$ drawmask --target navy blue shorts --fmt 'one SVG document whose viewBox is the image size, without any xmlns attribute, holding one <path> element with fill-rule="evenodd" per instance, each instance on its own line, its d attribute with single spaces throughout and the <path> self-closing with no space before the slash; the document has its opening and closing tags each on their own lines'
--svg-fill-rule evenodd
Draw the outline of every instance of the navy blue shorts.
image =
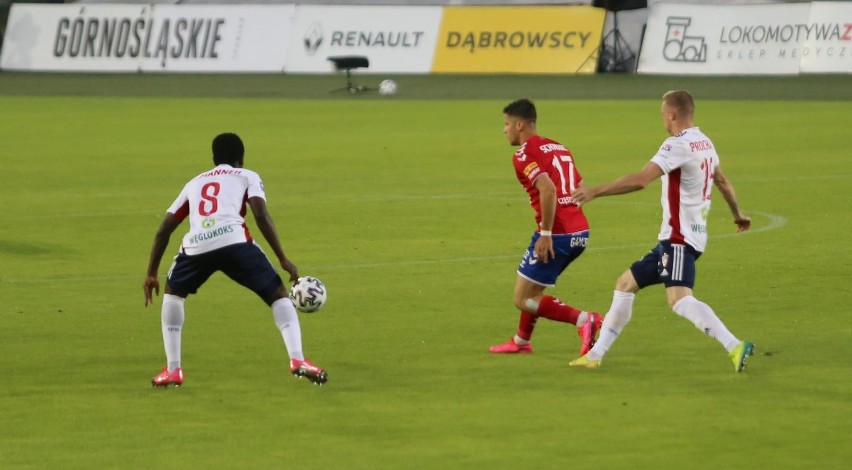
<svg viewBox="0 0 852 470">
<path fill-rule="evenodd" d="M 238 283 L 250 289 L 267 302 L 275 291 L 284 283 L 260 247 L 253 242 L 246 242 L 226 246 L 212 251 L 196 255 L 187 255 L 182 252 L 176 256 L 167 276 L 167 283 L 173 293 L 181 295 L 195 294 L 199 288 L 215 271 L 221 271 Z"/>
<path fill-rule="evenodd" d="M 641 259 L 633 264 L 630 269 L 640 288 L 662 283 L 667 287 L 680 286 L 691 288 L 694 286 L 696 272 L 695 263 L 701 254 L 689 245 L 681 244 L 673 244 L 664 239 Z"/>
<path fill-rule="evenodd" d="M 555 258 L 549 260 L 546 264 L 539 261 L 534 252 L 534 246 L 540 235 L 537 231 L 533 236 L 529 246 L 524 254 L 517 272 L 521 276 L 537 284 L 549 287 L 555 286 L 558 276 L 566 269 L 568 265 L 580 256 L 584 251 L 589 239 L 589 230 L 570 234 L 552 235 Z"/>
</svg>

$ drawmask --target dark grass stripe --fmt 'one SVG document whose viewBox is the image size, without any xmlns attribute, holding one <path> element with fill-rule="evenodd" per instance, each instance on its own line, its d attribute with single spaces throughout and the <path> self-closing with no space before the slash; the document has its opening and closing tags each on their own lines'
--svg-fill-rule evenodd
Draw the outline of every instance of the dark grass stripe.
<svg viewBox="0 0 852 470">
<path fill-rule="evenodd" d="M 400 75 L 356 74 L 356 84 L 375 87 L 382 78 L 393 78 L 398 82 L 400 91 L 394 99 L 508 99 L 525 96 L 541 99 L 658 99 L 664 90 L 686 88 L 701 99 L 800 100 L 851 101 L 852 97 L 852 75 L 824 75 L 785 77 L 687 77 L 622 75 L 568 76 L 470 75 Z M 278 74 L 254 75 L 232 74 L 70 74 L 2 72 L 0 76 L 0 95 L 15 96 L 124 96 L 155 97 L 244 97 L 303 99 L 379 99 L 375 91 L 357 95 L 331 91 L 346 84 L 343 75 L 294 75 Z"/>
</svg>

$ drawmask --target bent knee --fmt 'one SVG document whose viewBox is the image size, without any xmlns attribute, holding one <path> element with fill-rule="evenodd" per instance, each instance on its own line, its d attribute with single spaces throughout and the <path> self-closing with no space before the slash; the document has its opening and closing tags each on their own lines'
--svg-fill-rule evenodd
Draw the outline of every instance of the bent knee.
<svg viewBox="0 0 852 470">
<path fill-rule="evenodd" d="M 638 284 L 633 275 L 631 270 L 628 269 L 619 277 L 616 283 L 615 290 L 622 292 L 629 292 L 633 293 L 637 292 L 639 288 Z"/>
<path fill-rule="evenodd" d="M 273 290 L 268 290 L 264 292 L 258 292 L 258 294 L 262 299 L 268 306 L 272 306 L 273 303 L 280 299 L 287 297 L 287 292 L 285 287 L 282 283 Z"/>
<path fill-rule="evenodd" d="M 533 296 L 525 296 L 518 298 L 514 298 L 514 306 L 519 310 L 534 314 L 538 314 L 539 305 L 541 301 L 541 294 Z"/>
<path fill-rule="evenodd" d="M 667 299 L 668 304 L 671 309 L 674 310 L 675 305 L 685 298 L 693 296 L 691 288 L 680 286 L 673 286 L 666 289 Z"/>
</svg>

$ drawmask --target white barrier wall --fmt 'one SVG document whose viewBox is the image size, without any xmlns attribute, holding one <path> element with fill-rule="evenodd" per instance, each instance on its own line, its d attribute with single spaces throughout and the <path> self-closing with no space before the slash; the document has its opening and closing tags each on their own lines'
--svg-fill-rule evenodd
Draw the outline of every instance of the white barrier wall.
<svg viewBox="0 0 852 470">
<path fill-rule="evenodd" d="M 605 10 L 584 6 L 515 6 L 493 7 L 427 6 L 217 5 L 66 4 L 62 5 L 13 4 L 0 57 L 1 69 L 39 71 L 172 72 L 268 72 L 333 73 L 328 56 L 363 55 L 370 60 L 369 73 L 594 73 Z M 789 75 L 801 73 L 852 73 L 852 2 L 816 2 L 812 3 L 741 5 L 652 4 L 638 65 L 638 73 L 692 75 Z"/>
<path fill-rule="evenodd" d="M 852 73 L 852 2 L 818 2 L 812 4 L 808 25 L 820 25 L 823 33 L 814 32 L 805 40 L 801 53 L 801 63 L 800 72 L 805 73 Z"/>
<path fill-rule="evenodd" d="M 838 2 L 818 2 L 811 4 L 745 5 L 728 5 L 724 6 L 659 4 L 651 7 L 638 67 L 639 73 L 693 75 L 792 75 L 800 73 L 852 73 L 852 4 Z"/>
<path fill-rule="evenodd" d="M 283 69 L 295 8 L 291 5 L 215 6 L 137 5 L 36 5 L 14 4 L 10 13 L 0 61 L 0 68 L 11 70 L 74 71 L 176 71 L 279 72 Z"/>
<path fill-rule="evenodd" d="M 227 6 L 201 5 L 195 6 L 173 5 L 156 5 L 155 17 L 160 26 L 160 39 L 168 35 L 162 30 L 170 26 L 167 54 L 159 44 L 155 50 L 159 53 L 143 61 L 142 71 L 209 72 L 280 72 L 285 68 L 287 45 L 290 39 L 295 10 L 294 5 L 231 5 Z"/>
<path fill-rule="evenodd" d="M 332 64 L 326 59 L 330 56 L 359 55 L 369 57 L 369 72 L 428 73 L 432 62 L 441 16 L 441 7 L 321 6 L 298 7 L 285 70 L 289 72 L 305 72 L 312 73 L 333 71 Z"/>
</svg>

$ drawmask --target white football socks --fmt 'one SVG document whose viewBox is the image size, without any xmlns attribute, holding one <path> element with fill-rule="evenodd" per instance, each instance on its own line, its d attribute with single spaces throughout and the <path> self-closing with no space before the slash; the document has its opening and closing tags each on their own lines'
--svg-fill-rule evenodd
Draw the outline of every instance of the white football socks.
<svg viewBox="0 0 852 470">
<path fill-rule="evenodd" d="M 286 297 L 273 302 L 271 306 L 275 323 L 282 335 L 288 354 L 291 359 L 304 360 L 299 320 L 297 312 L 291 300 Z"/>
<path fill-rule="evenodd" d="M 710 306 L 692 296 L 686 296 L 677 302 L 673 307 L 673 311 L 680 316 L 689 320 L 701 331 L 715 339 L 729 352 L 733 350 L 740 342 L 725 326 L 714 312 Z"/>
<path fill-rule="evenodd" d="M 182 327 L 185 317 L 184 303 L 185 299 L 171 294 L 164 294 L 161 312 L 161 320 L 163 340 L 166 354 L 168 371 L 173 371 L 181 366 L 181 339 Z"/>
<path fill-rule="evenodd" d="M 586 355 L 589 360 L 600 361 L 629 321 L 632 315 L 632 308 L 635 295 L 634 293 L 614 291 L 612 304 L 609 310 L 604 317 L 601 327 L 599 337 L 594 346 Z"/>
</svg>

